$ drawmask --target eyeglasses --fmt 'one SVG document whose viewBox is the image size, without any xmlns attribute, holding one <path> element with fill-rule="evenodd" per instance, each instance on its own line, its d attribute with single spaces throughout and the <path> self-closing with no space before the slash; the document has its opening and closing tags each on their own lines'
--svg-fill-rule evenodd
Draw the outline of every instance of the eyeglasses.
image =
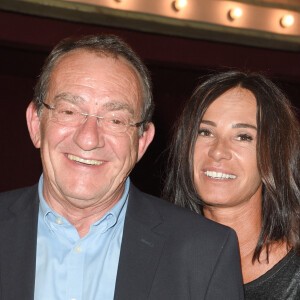
<svg viewBox="0 0 300 300">
<path fill-rule="evenodd" d="M 56 106 L 52 106 L 46 103 L 42 102 L 43 105 L 52 112 L 52 118 L 57 122 L 69 127 L 76 127 L 83 123 L 88 117 L 95 117 L 98 121 L 101 120 L 101 123 L 104 129 L 112 133 L 123 133 L 127 131 L 130 126 L 135 127 L 140 127 L 145 121 L 134 123 L 130 123 L 127 112 L 121 111 L 110 111 L 106 112 L 103 116 L 99 116 L 92 114 L 85 113 L 79 110 L 73 104 L 69 103 L 59 102 Z"/>
</svg>

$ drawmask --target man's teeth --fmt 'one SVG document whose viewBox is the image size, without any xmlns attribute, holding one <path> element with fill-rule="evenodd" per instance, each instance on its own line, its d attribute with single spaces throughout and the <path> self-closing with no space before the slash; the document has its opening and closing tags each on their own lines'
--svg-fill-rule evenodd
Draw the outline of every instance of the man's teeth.
<svg viewBox="0 0 300 300">
<path fill-rule="evenodd" d="M 211 171 L 204 171 L 205 175 L 211 178 L 218 179 L 235 179 L 236 177 L 235 175 L 227 174 L 219 172 Z"/>
<path fill-rule="evenodd" d="M 90 165 L 99 165 L 103 163 L 102 161 L 94 160 L 87 160 L 74 155 L 68 154 L 67 157 L 71 160 L 82 163 Z"/>
</svg>

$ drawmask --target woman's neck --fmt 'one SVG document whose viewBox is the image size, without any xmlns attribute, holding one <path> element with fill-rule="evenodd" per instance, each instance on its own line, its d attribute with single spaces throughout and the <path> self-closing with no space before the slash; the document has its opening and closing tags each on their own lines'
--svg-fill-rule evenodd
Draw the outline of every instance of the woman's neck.
<svg viewBox="0 0 300 300">
<path fill-rule="evenodd" d="M 206 206 L 204 209 L 204 213 L 205 217 L 234 229 L 238 237 L 243 278 L 244 283 L 247 283 L 259 277 L 270 269 L 281 259 L 286 255 L 287 251 L 286 243 L 277 243 L 272 245 L 269 252 L 269 263 L 267 260 L 266 249 L 263 249 L 260 256 L 260 262 L 256 261 L 252 262 L 253 255 L 258 241 L 262 226 L 261 209 L 261 198 L 252 199 L 243 203 L 238 206 L 230 207 L 222 207 Z"/>
<path fill-rule="evenodd" d="M 251 261 L 260 233 L 262 224 L 261 221 L 261 204 L 260 199 L 253 201 L 248 201 L 238 206 L 230 207 L 222 207 L 206 206 L 204 209 L 204 213 L 205 217 L 234 229 L 238 237 L 241 258 L 242 266 L 244 261 L 249 259 L 249 257 Z"/>
</svg>

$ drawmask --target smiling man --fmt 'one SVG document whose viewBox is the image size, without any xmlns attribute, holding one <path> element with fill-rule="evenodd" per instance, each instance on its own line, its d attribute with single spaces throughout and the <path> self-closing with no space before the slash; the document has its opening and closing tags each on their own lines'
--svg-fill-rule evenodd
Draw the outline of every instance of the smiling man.
<svg viewBox="0 0 300 300">
<path fill-rule="evenodd" d="M 35 89 L 34 98 L 27 110 L 27 122 L 31 138 L 35 147 L 40 148 L 43 170 L 39 183 L 35 186 L 5 193 L 0 195 L 0 299 L 73 300 L 134 300 L 243 299 L 239 257 L 236 237 L 232 230 L 195 215 L 183 209 L 141 192 L 132 185 L 128 176 L 135 165 L 141 158 L 154 137 L 154 126 L 151 122 L 153 107 L 150 79 L 146 68 L 130 47 L 115 36 L 89 36 L 79 39 L 67 39 L 58 44 L 48 57 Z"/>
</svg>

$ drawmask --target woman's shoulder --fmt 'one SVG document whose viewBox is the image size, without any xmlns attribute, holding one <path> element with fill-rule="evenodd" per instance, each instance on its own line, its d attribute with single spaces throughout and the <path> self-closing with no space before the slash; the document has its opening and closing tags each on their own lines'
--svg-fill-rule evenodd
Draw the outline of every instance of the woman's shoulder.
<svg viewBox="0 0 300 300">
<path fill-rule="evenodd" d="M 292 249 L 287 255 L 283 258 L 272 268 L 267 272 L 258 278 L 244 285 L 245 291 L 245 299 L 249 300 L 252 299 L 276 299 L 280 300 L 289 299 L 300 299 L 300 256 L 296 254 Z"/>
</svg>

